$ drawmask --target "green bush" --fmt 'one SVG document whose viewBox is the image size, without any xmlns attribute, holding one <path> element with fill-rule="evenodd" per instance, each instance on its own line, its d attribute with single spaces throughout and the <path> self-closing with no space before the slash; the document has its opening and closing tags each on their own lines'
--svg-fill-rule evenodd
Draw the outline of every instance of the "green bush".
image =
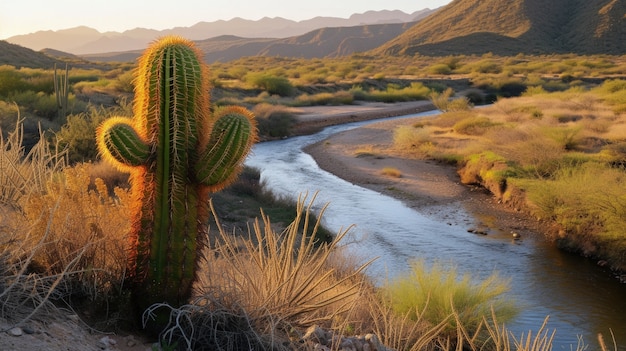
<svg viewBox="0 0 626 351">
<path fill-rule="evenodd" d="M 67 156 L 70 163 L 87 162 L 96 160 L 98 155 L 95 139 L 95 133 L 98 126 L 105 120 L 112 116 L 119 115 L 130 115 L 130 105 L 124 105 L 118 108 L 107 108 L 91 106 L 87 112 L 68 116 L 67 121 L 55 135 L 55 140 L 59 147 L 67 152 Z"/>
<path fill-rule="evenodd" d="M 354 97 L 355 100 L 387 102 L 387 103 L 408 101 L 423 100 L 427 98 L 431 91 L 430 89 L 423 84 L 418 82 L 414 82 L 409 85 L 411 86 L 403 87 L 389 85 L 386 90 L 376 90 L 366 91 L 361 87 L 354 87 L 349 91 Z"/>
<path fill-rule="evenodd" d="M 307 94 L 299 95 L 295 100 L 293 104 L 295 106 L 302 106 L 325 105 L 348 105 L 353 104 L 354 100 L 353 96 L 350 92 L 342 91 L 332 93 L 320 93 L 311 95 Z"/>
<path fill-rule="evenodd" d="M 4 66 L 0 66 L 0 96 L 5 97 L 12 93 L 23 90 L 25 86 L 25 84 L 20 73 L 12 66 L 2 65 Z"/>
<path fill-rule="evenodd" d="M 505 322 L 512 319 L 518 312 L 513 300 L 503 298 L 504 294 L 509 291 L 509 281 L 501 279 L 495 272 L 482 281 L 478 282 L 468 273 L 460 275 L 455 267 L 446 269 L 442 263 L 436 262 L 429 268 L 423 261 L 412 262 L 410 272 L 403 274 L 392 280 L 382 287 L 383 296 L 397 314 L 406 315 L 415 320 L 421 319 L 435 325 L 443 321 L 448 321 L 446 329 L 450 336 L 456 335 L 458 323 L 471 333 L 476 332 L 485 319 L 491 320 L 493 311 L 499 322 Z"/>
<path fill-rule="evenodd" d="M 475 116 L 458 121 L 453 127 L 456 133 L 467 135 L 481 135 L 491 128 L 500 124 L 491 121 L 488 117 L 482 116 Z"/>
<path fill-rule="evenodd" d="M 443 75 L 448 75 L 452 73 L 452 69 L 446 64 L 440 63 L 432 65 L 428 68 L 428 72 L 432 74 Z"/>
<path fill-rule="evenodd" d="M 276 76 L 265 73 L 254 73 L 246 75 L 246 80 L 251 84 L 256 87 L 262 89 L 266 91 L 270 94 L 276 94 L 282 96 L 292 96 L 295 90 L 293 86 L 289 80 L 284 77 Z"/>
<path fill-rule="evenodd" d="M 289 136 L 292 127 L 295 123 L 295 117 L 289 109 L 281 106 L 276 106 L 268 104 L 258 104 L 253 110 L 257 120 L 257 126 L 261 137 L 279 138 L 282 137 Z"/>
</svg>

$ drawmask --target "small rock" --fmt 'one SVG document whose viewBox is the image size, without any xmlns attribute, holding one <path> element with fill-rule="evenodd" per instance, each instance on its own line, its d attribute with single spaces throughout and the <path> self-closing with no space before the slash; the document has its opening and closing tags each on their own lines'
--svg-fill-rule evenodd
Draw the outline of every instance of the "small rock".
<svg viewBox="0 0 626 351">
<path fill-rule="evenodd" d="M 332 337 L 328 332 L 316 325 L 315 325 L 308 328 L 303 338 L 303 339 L 308 341 L 309 340 L 315 342 L 317 342 L 325 346 Z"/>
<path fill-rule="evenodd" d="M 79 316 L 75 314 L 70 314 L 72 315 L 68 315 L 67 318 L 72 321 L 77 322 L 80 320 Z"/>
<path fill-rule="evenodd" d="M 23 326 L 25 327 L 22 327 L 23 332 L 26 334 L 34 334 L 35 332 L 35 331 L 32 327 L 28 326 Z"/>
<path fill-rule="evenodd" d="M 8 333 L 13 336 L 18 337 L 23 335 L 23 331 L 22 328 L 16 327 L 9 330 Z"/>
<path fill-rule="evenodd" d="M 134 336 L 130 335 L 128 336 L 127 336 L 125 340 L 126 346 L 131 347 L 133 347 L 137 345 L 137 341 L 134 338 Z"/>
<path fill-rule="evenodd" d="M 108 336 L 104 336 L 98 340 L 97 345 L 100 349 L 104 350 L 109 349 L 109 347 L 113 346 L 117 344 L 117 342 L 116 340 L 111 338 Z"/>
</svg>

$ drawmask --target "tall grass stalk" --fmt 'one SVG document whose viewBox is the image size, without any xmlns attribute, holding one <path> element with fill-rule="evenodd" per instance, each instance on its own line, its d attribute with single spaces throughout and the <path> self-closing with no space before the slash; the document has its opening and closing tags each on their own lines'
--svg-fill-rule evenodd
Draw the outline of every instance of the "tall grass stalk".
<svg viewBox="0 0 626 351">
<path fill-rule="evenodd" d="M 38 142 L 27 152 L 23 144 L 24 134 L 23 126 L 18 115 L 18 122 L 13 132 L 5 139 L 0 136 L 0 206 L 7 206 L 17 211 L 30 195 L 45 192 L 47 183 L 66 166 L 66 160 L 65 153 L 51 150 L 41 129 Z"/>
</svg>

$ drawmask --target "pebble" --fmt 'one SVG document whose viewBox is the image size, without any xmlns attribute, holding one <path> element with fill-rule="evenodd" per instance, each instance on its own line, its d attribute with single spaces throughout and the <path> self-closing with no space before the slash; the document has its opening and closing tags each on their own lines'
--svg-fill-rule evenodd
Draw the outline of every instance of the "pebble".
<svg viewBox="0 0 626 351">
<path fill-rule="evenodd" d="M 108 336 L 104 336 L 98 340 L 97 345 L 100 349 L 105 350 L 109 349 L 109 347 L 114 346 L 118 343 L 117 342 L 115 339 L 111 338 Z"/>
<path fill-rule="evenodd" d="M 23 332 L 22 328 L 16 327 L 11 329 L 7 332 L 11 335 L 16 337 L 21 336 L 22 336 L 24 332 Z"/>
</svg>

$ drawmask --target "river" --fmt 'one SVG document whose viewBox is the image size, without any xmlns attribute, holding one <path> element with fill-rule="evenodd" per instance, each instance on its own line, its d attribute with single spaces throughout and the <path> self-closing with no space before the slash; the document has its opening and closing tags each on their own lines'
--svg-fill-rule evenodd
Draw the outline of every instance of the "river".
<svg viewBox="0 0 626 351">
<path fill-rule="evenodd" d="M 614 333 L 620 350 L 626 350 L 626 284 L 621 284 L 605 269 L 586 259 L 560 251 L 551 244 L 539 239 L 512 240 L 510 233 L 491 233 L 487 236 L 472 235 L 467 232 L 468 227 L 480 221 L 461 207 L 444 209 L 455 219 L 445 223 L 417 212 L 395 199 L 345 181 L 319 168 L 311 156 L 302 151 L 303 147 L 325 139 L 332 134 L 375 122 L 367 121 L 328 127 L 316 134 L 256 144 L 245 164 L 260 169 L 262 181 L 276 194 L 296 199 L 300 195 L 317 193 L 316 206 L 318 210 L 325 204 L 330 204 L 323 217 L 323 224 L 333 232 L 354 225 L 346 244 L 350 251 L 365 259 L 379 257 L 366 271 L 374 281 L 408 271 L 411 260 L 424 259 L 426 263 L 436 261 L 456 266 L 460 273 L 468 272 L 477 278 L 484 278 L 496 271 L 500 277 L 511 279 L 511 290 L 507 296 L 516 300 L 523 311 L 507 327 L 518 337 L 531 331 L 535 334 L 547 315 L 549 331 L 556 330 L 553 345 L 554 350 L 575 350 L 581 336 L 589 350 L 597 350 L 596 335 L 601 332 L 610 341 L 610 329 Z M 409 117 L 433 114 L 428 112 Z"/>
</svg>

